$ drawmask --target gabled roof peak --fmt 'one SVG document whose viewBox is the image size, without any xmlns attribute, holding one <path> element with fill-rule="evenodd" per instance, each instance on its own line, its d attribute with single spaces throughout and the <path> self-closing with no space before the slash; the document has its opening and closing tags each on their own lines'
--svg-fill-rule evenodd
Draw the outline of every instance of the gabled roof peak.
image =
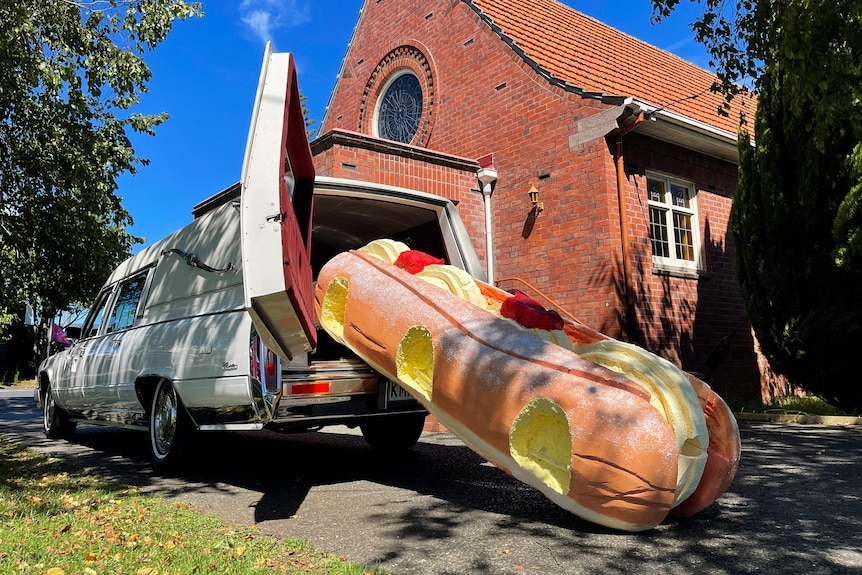
<svg viewBox="0 0 862 575">
<path fill-rule="evenodd" d="M 737 132 L 739 111 L 744 103 L 743 98 L 735 98 L 729 117 L 719 116 L 718 111 L 724 97 L 709 90 L 716 78 L 715 74 L 670 53 L 620 31 L 555 0 L 463 0 L 474 9 L 505 42 L 540 74 L 564 88 L 588 97 L 606 100 L 633 98 L 656 108 L 668 110 L 692 120 L 732 134 Z M 750 104 L 749 114 L 753 116 L 754 106 Z"/>
</svg>

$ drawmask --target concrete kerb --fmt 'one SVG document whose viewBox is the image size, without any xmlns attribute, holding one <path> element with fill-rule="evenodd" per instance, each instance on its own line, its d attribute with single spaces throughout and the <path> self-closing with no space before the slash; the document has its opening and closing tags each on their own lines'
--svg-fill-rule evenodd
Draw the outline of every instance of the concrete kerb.
<svg viewBox="0 0 862 575">
<path fill-rule="evenodd" d="M 845 426 L 862 425 L 862 417 L 848 416 L 837 416 L 811 415 L 803 413 L 766 413 L 744 412 L 738 412 L 733 414 L 738 421 L 750 421 L 784 423 L 817 424 L 839 426 Z"/>
</svg>

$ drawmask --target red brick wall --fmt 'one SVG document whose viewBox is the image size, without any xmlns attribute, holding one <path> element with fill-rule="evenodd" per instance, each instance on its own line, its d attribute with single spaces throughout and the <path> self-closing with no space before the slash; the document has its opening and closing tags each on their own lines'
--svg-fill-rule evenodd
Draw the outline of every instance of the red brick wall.
<svg viewBox="0 0 862 575">
<path fill-rule="evenodd" d="M 760 374 L 754 343 L 735 276 L 733 237 L 728 228 L 732 195 L 736 187 L 737 171 L 735 165 L 634 133 L 624 138 L 624 153 L 627 176 L 627 205 L 632 241 L 633 269 L 638 306 L 638 324 L 643 330 L 640 334 L 641 343 L 687 369 L 701 373 L 715 385 L 725 390 L 743 391 L 739 387 L 747 382 L 749 386 L 759 380 Z M 648 233 L 649 217 L 646 193 L 646 173 L 649 169 L 694 183 L 697 193 L 697 217 L 702 249 L 703 272 L 698 275 L 669 274 L 653 267 Z"/>
<path fill-rule="evenodd" d="M 534 71 L 516 56 L 462 2 L 393 2 L 367 3 L 322 131 L 336 128 L 370 132 L 367 96 L 376 90 L 368 85 L 369 78 L 381 76 L 378 68 L 390 66 L 389 52 L 405 44 L 421 50 L 430 64 L 434 90 L 427 147 L 473 159 L 491 153 L 500 176 L 492 199 L 496 279 L 517 277 L 533 285 L 591 325 L 614 331 L 621 307 L 606 262 L 620 251 L 612 162 L 603 139 L 570 148 L 569 138 L 576 130 L 578 120 L 608 107 L 539 81 Z M 535 217 L 527 194 L 534 184 L 546 209 Z M 474 234 L 474 243 L 484 258 L 484 237 Z M 502 287 L 529 290 L 523 283 L 503 282 Z M 471 218 L 465 205 L 461 211 L 467 220 Z M 484 225 L 471 228 L 484 233 Z"/>
<path fill-rule="evenodd" d="M 419 50 L 425 59 L 413 67 L 423 83 L 428 103 L 415 144 L 471 160 L 491 153 L 499 176 L 492 199 L 496 278 L 504 289 L 520 289 L 542 300 L 530 285 L 591 326 L 619 338 L 623 333 L 624 308 L 621 237 L 613 146 L 605 137 L 622 110 L 549 84 L 461 2 L 436 0 L 398 1 L 366 2 L 329 110 L 321 128 L 322 133 L 335 129 L 371 133 L 374 99 L 387 72 L 394 70 L 400 53 Z M 627 211 L 642 344 L 691 370 L 705 373 L 721 386 L 748 381 L 756 371 L 750 332 L 744 324 L 742 305 L 733 276 L 733 257 L 726 226 L 736 174 L 734 165 L 632 134 L 625 138 L 626 162 L 638 165 L 627 181 Z M 643 171 L 648 169 L 695 181 L 700 191 L 697 202 L 708 277 L 698 279 L 678 278 L 652 273 Z M 349 156 L 349 150 L 334 150 L 318 160 L 321 171 L 341 175 L 337 163 L 355 164 L 362 178 L 389 178 L 402 183 L 412 167 L 402 159 Z M 462 192 L 460 208 L 480 257 L 484 258 L 484 219 L 480 193 Z M 707 358 L 727 338 L 727 353 L 720 367 L 708 369 Z M 537 187 L 544 210 L 536 213 L 528 199 L 530 186 Z"/>
<path fill-rule="evenodd" d="M 478 162 L 446 154 L 430 153 L 422 148 L 384 141 L 368 136 L 351 133 L 344 133 L 337 130 L 328 132 L 312 143 L 317 175 L 360 180 L 408 188 L 447 198 L 455 202 L 480 258 L 485 261 L 485 243 L 478 240 L 484 236 L 484 207 L 477 177 Z"/>
</svg>

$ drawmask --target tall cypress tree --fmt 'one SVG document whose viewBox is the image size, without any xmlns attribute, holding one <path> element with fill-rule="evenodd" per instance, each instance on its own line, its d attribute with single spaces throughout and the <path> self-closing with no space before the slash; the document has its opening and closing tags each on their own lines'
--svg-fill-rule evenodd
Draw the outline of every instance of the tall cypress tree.
<svg viewBox="0 0 862 575">
<path fill-rule="evenodd" d="M 731 215 L 736 248 L 738 277 L 752 326 L 772 367 L 803 388 L 837 403 L 847 411 L 858 411 L 862 404 L 862 378 L 857 366 L 862 353 L 862 296 L 859 260 L 852 260 L 853 252 L 842 248 L 859 228 L 851 190 L 858 189 L 860 170 L 853 170 L 854 149 L 859 152 L 858 140 L 852 131 L 832 127 L 824 139 L 817 138 L 811 124 L 813 116 L 812 103 L 801 103 L 788 88 L 787 74 L 778 61 L 765 66 L 755 121 L 756 143 L 753 147 L 747 134 L 740 139 L 739 178 Z M 847 254 L 842 264 L 838 254 Z"/>
<path fill-rule="evenodd" d="M 862 356 L 862 146 L 862 0 L 749 0 L 729 4 L 721 0 L 691 0 L 703 6 L 703 14 L 691 24 L 696 40 L 706 47 L 718 77 L 714 88 L 729 99 L 750 88 L 759 95 L 753 146 L 745 133 L 740 139 L 739 181 L 733 203 L 731 228 L 736 245 L 738 277 L 752 325 L 772 367 L 799 386 L 834 401 L 849 411 L 862 411 L 862 374 L 855 365 Z M 652 0 L 654 21 L 669 17 L 680 0 Z"/>
</svg>

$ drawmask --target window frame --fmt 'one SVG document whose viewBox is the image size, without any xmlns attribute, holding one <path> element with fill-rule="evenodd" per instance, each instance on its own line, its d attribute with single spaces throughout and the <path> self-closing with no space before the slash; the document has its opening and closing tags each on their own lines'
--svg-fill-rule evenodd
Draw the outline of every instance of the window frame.
<svg viewBox="0 0 862 575">
<path fill-rule="evenodd" d="M 84 340 L 100 336 L 108 314 L 109 305 L 111 302 L 115 286 L 113 285 L 103 289 L 99 294 L 91 307 L 81 331 L 81 339 Z"/>
<path fill-rule="evenodd" d="M 686 273 L 699 273 L 704 272 L 702 254 L 702 249 L 698 211 L 698 190 L 694 182 L 666 174 L 650 171 L 645 173 L 648 214 L 648 235 L 654 269 L 661 271 L 674 271 Z M 677 250 L 682 247 L 676 237 L 673 214 L 682 214 L 688 216 L 691 222 L 692 250 L 693 260 L 677 257 Z M 655 254 L 655 241 L 653 235 L 653 210 L 662 210 L 664 217 L 663 228 L 667 236 L 668 256 Z M 674 204 L 672 190 L 674 185 L 684 187 L 688 192 L 688 207 Z M 664 187 L 662 202 L 653 200 L 650 188 L 650 180 L 661 181 Z"/>
</svg>

